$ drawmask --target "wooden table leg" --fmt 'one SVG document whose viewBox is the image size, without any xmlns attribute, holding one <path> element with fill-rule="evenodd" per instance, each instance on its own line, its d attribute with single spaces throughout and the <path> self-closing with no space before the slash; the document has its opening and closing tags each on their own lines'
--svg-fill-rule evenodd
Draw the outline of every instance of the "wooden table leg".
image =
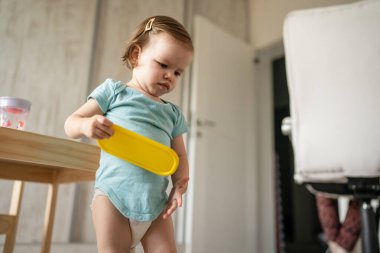
<svg viewBox="0 0 380 253">
<path fill-rule="evenodd" d="M 51 183 L 53 184 L 49 184 L 49 188 L 48 192 L 47 203 L 46 207 L 45 216 L 43 235 L 43 239 L 42 244 L 41 253 L 49 253 L 50 251 L 52 237 L 53 225 L 54 221 L 58 189 L 58 184 L 56 183 Z"/>
<path fill-rule="evenodd" d="M 3 252 L 5 253 L 9 253 L 13 252 L 15 241 L 16 236 L 19 217 L 21 206 L 23 194 L 24 182 L 20 181 L 15 181 L 14 183 L 12 196 L 10 209 L 8 217 L 10 219 L 8 233 L 7 231 Z"/>
</svg>

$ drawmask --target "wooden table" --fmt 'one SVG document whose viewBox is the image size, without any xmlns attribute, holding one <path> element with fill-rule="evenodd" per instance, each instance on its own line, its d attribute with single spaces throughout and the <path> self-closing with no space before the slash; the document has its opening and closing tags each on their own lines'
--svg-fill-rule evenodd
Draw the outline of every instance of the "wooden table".
<svg viewBox="0 0 380 253">
<path fill-rule="evenodd" d="M 58 185 L 62 183 L 71 183 L 83 181 L 92 181 L 95 177 L 95 172 L 98 167 L 100 149 L 96 146 L 74 141 L 37 134 L 29 132 L 0 127 L 0 178 L 3 179 L 45 183 L 49 184 L 49 188 L 45 216 L 41 253 L 48 253 L 50 250 L 55 210 L 57 199 Z M 19 192 L 13 193 L 11 204 L 11 213 L 13 208 L 14 209 L 17 228 L 19 208 L 22 197 L 22 183 L 18 181 L 19 185 Z M 11 238 L 11 243 L 7 245 L 7 237 L 4 252 L 13 252 L 14 238 Z M 2 220 L 0 215 L 0 229 Z"/>
</svg>

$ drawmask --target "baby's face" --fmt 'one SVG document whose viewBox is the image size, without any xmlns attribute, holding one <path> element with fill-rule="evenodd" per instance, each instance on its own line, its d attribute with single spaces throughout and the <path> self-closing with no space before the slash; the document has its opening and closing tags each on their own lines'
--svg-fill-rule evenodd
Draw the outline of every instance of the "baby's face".
<svg viewBox="0 0 380 253">
<path fill-rule="evenodd" d="M 137 60 L 137 64 L 133 70 L 133 81 L 137 83 L 145 92 L 154 97 L 159 97 L 173 90 L 176 86 L 182 74 L 192 60 L 193 54 L 186 46 L 166 33 L 163 32 L 156 35 L 151 36 L 150 40 L 140 52 Z"/>
</svg>

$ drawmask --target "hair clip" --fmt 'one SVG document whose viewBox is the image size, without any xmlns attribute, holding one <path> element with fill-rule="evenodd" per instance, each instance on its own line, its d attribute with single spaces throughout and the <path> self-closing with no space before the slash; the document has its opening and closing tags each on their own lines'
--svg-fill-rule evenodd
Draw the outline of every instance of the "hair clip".
<svg viewBox="0 0 380 253">
<path fill-rule="evenodd" d="M 144 32 L 152 30 L 152 26 L 155 19 L 156 18 L 151 18 L 147 23 L 145 27 L 145 28 Z"/>
</svg>

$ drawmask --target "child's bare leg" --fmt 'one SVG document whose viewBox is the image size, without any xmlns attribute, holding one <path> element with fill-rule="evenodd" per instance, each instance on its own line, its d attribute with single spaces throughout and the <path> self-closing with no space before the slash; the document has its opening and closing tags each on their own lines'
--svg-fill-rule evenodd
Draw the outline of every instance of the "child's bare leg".
<svg viewBox="0 0 380 253">
<path fill-rule="evenodd" d="M 141 241 L 145 253 L 176 253 L 176 246 L 174 236 L 174 230 L 173 223 L 171 217 L 163 219 L 161 214 L 157 219 L 152 222 L 152 224 L 146 233 Z"/>
<path fill-rule="evenodd" d="M 113 205 L 106 196 L 97 196 L 94 200 L 93 205 L 93 209 L 92 214 L 96 235 L 98 251 L 100 253 L 124 253 L 129 252 L 131 245 L 131 232 L 129 222 L 129 220 L 122 215 Z"/>
</svg>

